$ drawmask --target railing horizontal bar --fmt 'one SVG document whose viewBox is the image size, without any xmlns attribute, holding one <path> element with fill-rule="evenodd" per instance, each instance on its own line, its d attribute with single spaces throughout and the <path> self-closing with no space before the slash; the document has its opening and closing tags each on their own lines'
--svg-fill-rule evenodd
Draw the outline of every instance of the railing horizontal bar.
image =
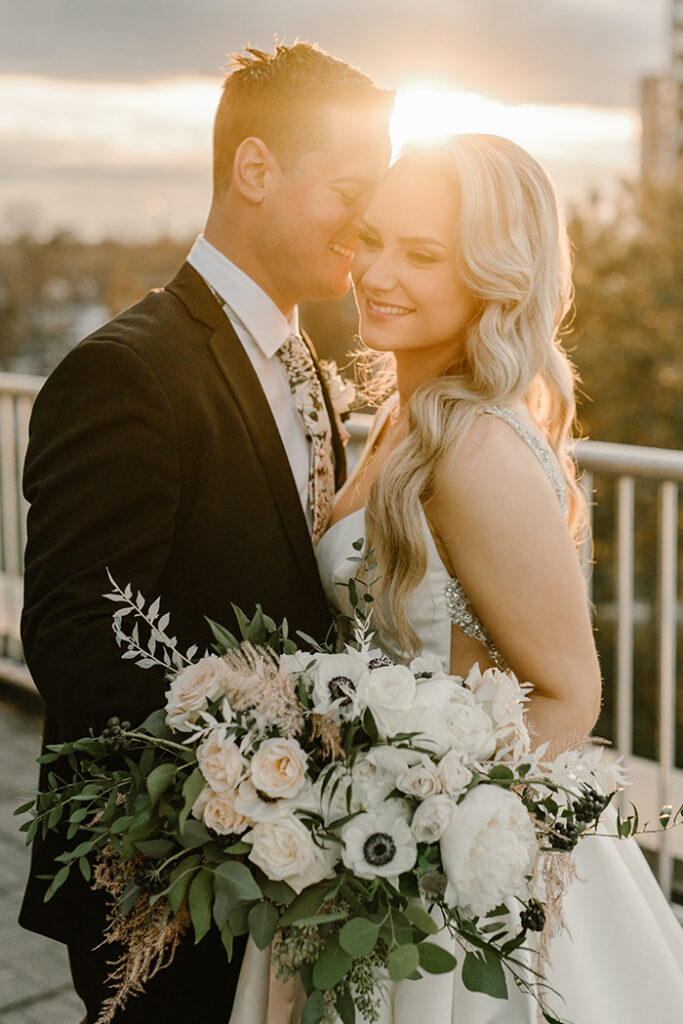
<svg viewBox="0 0 683 1024">
<path fill-rule="evenodd" d="M 22 374 L 6 372 L 0 372 L 0 392 L 13 395 L 26 395 L 30 397 L 35 397 L 45 381 L 44 377 L 36 375 Z"/>
<path fill-rule="evenodd" d="M 619 443 L 584 440 L 576 444 L 575 452 L 579 465 L 585 470 L 616 475 L 626 475 L 657 480 L 669 480 L 675 482 L 683 482 L 683 451 Z M 353 413 L 346 424 L 352 443 L 357 445 L 365 441 L 372 418 L 369 414 Z"/>
<path fill-rule="evenodd" d="M 596 441 L 580 441 L 576 446 L 575 452 L 580 466 L 591 471 L 613 474 L 621 474 L 657 480 L 668 480 L 676 482 L 683 482 L 683 451 Z"/>
</svg>

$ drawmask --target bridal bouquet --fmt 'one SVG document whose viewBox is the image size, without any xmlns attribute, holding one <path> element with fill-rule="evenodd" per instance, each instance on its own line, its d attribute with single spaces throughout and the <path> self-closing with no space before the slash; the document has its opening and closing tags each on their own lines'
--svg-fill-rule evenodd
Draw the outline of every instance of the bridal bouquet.
<svg viewBox="0 0 683 1024">
<path fill-rule="evenodd" d="M 198 942 L 215 924 L 230 958 L 234 936 L 248 933 L 260 950 L 270 946 L 280 979 L 300 976 L 306 995 L 302 1022 L 376 1020 L 384 983 L 460 969 L 465 987 L 506 999 L 508 978 L 539 999 L 546 1021 L 558 1022 L 544 1004 L 542 963 L 527 948 L 557 928 L 562 886 L 572 848 L 593 829 L 620 780 L 620 769 L 602 760 L 600 748 L 574 749 L 548 762 L 543 748 L 533 751 L 523 715 L 530 688 L 506 673 L 473 667 L 466 678 L 451 677 L 435 659 L 418 658 L 408 666 L 395 664 L 374 646 L 370 617 L 355 592 L 352 640 L 339 652 L 307 642 L 303 648 L 259 609 L 252 621 L 236 609 L 242 639 L 213 622 L 214 652 L 180 651 L 158 599 L 151 603 L 112 582 L 113 624 L 123 657 L 145 668 L 162 668 L 168 680 L 166 704 L 136 728 L 112 718 L 103 733 L 51 748 L 41 761 L 58 762 L 47 789 L 19 811 L 31 811 L 27 838 L 61 827 L 75 846 L 56 859 L 62 862 L 46 893 L 48 900 L 74 869 L 110 896 L 109 940 L 121 942 L 126 952 L 111 974 L 115 990 L 99 1018 L 104 1022 L 169 959 L 183 933 L 191 927 Z"/>
</svg>

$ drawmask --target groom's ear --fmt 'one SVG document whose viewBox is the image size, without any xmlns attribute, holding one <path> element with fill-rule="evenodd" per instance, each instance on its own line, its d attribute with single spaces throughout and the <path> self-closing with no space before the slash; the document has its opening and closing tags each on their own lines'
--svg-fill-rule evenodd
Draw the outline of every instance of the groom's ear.
<svg viewBox="0 0 683 1024">
<path fill-rule="evenodd" d="M 257 137 L 249 137 L 241 142 L 236 151 L 233 166 L 233 183 L 245 199 L 254 204 L 260 204 L 265 197 L 268 178 L 275 171 L 277 164 L 265 143 Z"/>
</svg>

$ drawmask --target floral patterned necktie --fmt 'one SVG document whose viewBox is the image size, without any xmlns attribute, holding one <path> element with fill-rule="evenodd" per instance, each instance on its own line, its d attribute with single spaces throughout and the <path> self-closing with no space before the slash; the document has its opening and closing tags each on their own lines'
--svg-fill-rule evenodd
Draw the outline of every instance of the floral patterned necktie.
<svg viewBox="0 0 683 1024">
<path fill-rule="evenodd" d="M 334 465 L 332 449 L 332 432 L 320 382 L 317 376 L 310 351 L 299 334 L 291 334 L 277 352 L 279 358 L 286 372 L 295 405 L 302 418 L 307 436 L 311 445 L 308 496 L 313 522 L 312 536 L 313 544 L 317 545 L 327 526 L 335 490 Z"/>
</svg>

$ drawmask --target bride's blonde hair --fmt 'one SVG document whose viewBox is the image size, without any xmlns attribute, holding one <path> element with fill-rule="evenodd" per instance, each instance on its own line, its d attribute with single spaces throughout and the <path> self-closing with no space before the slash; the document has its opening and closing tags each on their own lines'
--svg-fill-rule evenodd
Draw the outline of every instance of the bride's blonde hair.
<svg viewBox="0 0 683 1024">
<path fill-rule="evenodd" d="M 558 333 L 572 303 L 571 262 L 568 238 L 552 184 L 540 164 L 515 143 L 495 135 L 458 135 L 434 146 L 408 151 L 400 160 L 444 177 L 452 186 L 458 202 L 456 236 L 453 240 L 460 277 L 476 303 L 476 312 L 466 329 L 460 362 L 417 388 L 408 402 L 408 435 L 390 456 L 370 493 L 366 511 L 367 539 L 379 568 L 378 588 L 385 599 L 376 606 L 381 625 L 403 652 L 415 652 L 420 645 L 406 613 L 406 601 L 426 572 L 427 554 L 420 520 L 420 504 L 429 499 L 436 467 L 445 452 L 451 454 L 484 407 L 522 397 L 562 467 L 570 508 L 569 522 L 576 541 L 585 521 L 584 504 L 568 448 L 575 415 L 575 372 L 559 342 Z M 382 604 L 391 609 L 391 622 L 381 611 Z"/>
</svg>

